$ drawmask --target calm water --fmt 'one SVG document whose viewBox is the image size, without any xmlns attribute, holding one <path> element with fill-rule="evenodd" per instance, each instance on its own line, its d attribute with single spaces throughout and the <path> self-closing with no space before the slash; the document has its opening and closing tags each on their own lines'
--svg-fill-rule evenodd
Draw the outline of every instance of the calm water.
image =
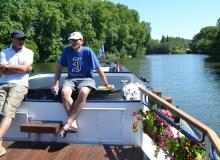
<svg viewBox="0 0 220 160">
<path fill-rule="evenodd" d="M 125 59 L 120 62 L 125 65 L 128 70 L 133 72 L 140 76 L 143 76 L 149 80 L 151 88 L 160 89 L 162 92 L 162 96 L 171 96 L 173 99 L 173 104 L 179 106 L 183 110 L 210 127 L 216 131 L 220 137 L 220 69 L 220 62 L 214 62 L 206 56 L 202 55 L 150 55 L 145 57 L 132 59 Z M 36 64 L 34 67 L 34 72 L 54 72 L 55 68 L 55 64 Z"/>
<path fill-rule="evenodd" d="M 123 60 L 121 63 L 125 65 L 129 70 L 135 72 L 137 75 L 146 77 L 150 82 L 150 86 L 156 89 L 160 89 L 162 93 L 162 96 L 171 96 L 173 99 L 173 104 L 179 106 L 183 110 L 210 127 L 216 131 L 220 137 L 220 70 L 220 62 L 212 62 L 207 56 L 201 55 L 150 55 L 143 58 L 139 58 L 132 60 Z"/>
</svg>

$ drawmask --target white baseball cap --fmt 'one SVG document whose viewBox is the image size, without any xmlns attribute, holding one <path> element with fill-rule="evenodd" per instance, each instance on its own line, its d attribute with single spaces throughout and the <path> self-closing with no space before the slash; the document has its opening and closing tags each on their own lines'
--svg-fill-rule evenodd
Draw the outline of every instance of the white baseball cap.
<svg viewBox="0 0 220 160">
<path fill-rule="evenodd" d="M 72 33 L 71 33 L 69 38 L 67 39 L 72 40 L 70 39 L 74 40 L 83 39 L 83 37 L 81 33 L 79 32 L 74 32 Z"/>
</svg>

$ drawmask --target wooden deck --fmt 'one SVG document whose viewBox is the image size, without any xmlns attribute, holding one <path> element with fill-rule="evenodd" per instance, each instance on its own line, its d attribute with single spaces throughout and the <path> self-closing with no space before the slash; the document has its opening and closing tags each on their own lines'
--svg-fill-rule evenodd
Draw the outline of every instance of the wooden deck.
<svg viewBox="0 0 220 160">
<path fill-rule="evenodd" d="M 1 157 L 0 156 L 0 160 L 37 160 L 41 159 L 48 160 L 148 160 L 148 159 L 141 149 L 141 148 L 137 146 L 127 145 L 129 146 L 115 145 L 90 144 L 72 144 L 41 142 L 33 142 L 15 141 L 17 142 L 9 141 L 4 141 L 3 143 L 7 150 L 6 154 Z"/>
</svg>

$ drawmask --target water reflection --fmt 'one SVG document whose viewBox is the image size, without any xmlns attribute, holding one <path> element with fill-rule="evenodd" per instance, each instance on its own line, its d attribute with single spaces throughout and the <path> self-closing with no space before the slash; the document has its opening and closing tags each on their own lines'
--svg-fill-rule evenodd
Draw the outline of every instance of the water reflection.
<svg viewBox="0 0 220 160">
<path fill-rule="evenodd" d="M 220 63 L 220 57 L 217 57 L 213 56 L 215 57 L 211 56 L 206 56 L 204 59 L 205 62 L 214 63 L 212 62 Z"/>
<path fill-rule="evenodd" d="M 220 81 L 220 57 L 208 57 L 204 59 L 205 63 L 205 67 L 206 67 L 211 71 L 209 72 L 213 72 L 211 73 L 217 76 L 215 76 L 216 81 Z"/>
<path fill-rule="evenodd" d="M 34 64 L 33 67 L 33 73 L 48 72 L 52 72 L 50 73 L 55 72 L 56 66 L 56 64 L 54 63 L 36 63 L 38 64 Z"/>
<path fill-rule="evenodd" d="M 220 75 L 219 68 L 215 66 L 220 66 L 219 62 L 214 62 L 205 55 L 150 55 L 145 58 L 133 59 L 127 59 L 122 62 L 129 70 L 138 74 L 139 75 L 147 77 L 149 79 L 151 87 L 162 90 L 163 96 L 172 96 L 174 105 L 177 105 L 186 112 L 190 114 L 213 129 L 220 135 L 220 111 L 220 97 L 219 99 L 220 91 Z"/>
<path fill-rule="evenodd" d="M 36 63 L 38 64 L 34 64 L 33 67 L 33 73 L 40 73 L 45 72 L 54 73 L 55 72 L 57 63 Z M 66 72 L 67 71 L 65 67 L 63 71 L 64 72 Z"/>
<path fill-rule="evenodd" d="M 120 63 L 126 67 L 129 71 L 133 72 L 139 76 L 141 77 L 145 77 L 147 79 L 151 78 L 149 77 L 150 73 L 149 74 L 150 70 L 150 63 L 148 63 L 148 59 L 144 56 L 142 57 L 130 58 L 122 59 L 121 58 Z"/>
</svg>

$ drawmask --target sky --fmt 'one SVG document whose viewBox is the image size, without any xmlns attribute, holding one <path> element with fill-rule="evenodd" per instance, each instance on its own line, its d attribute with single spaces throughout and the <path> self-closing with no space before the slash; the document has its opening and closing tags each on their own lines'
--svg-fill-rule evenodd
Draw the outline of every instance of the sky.
<svg viewBox="0 0 220 160">
<path fill-rule="evenodd" d="M 126 5 L 130 9 L 134 9 L 138 12 L 140 17 L 140 21 L 150 22 L 151 32 L 151 37 L 154 39 L 161 39 L 162 35 L 166 36 L 175 37 L 179 37 L 187 39 L 192 39 L 194 35 L 200 32 L 201 29 L 208 26 L 216 26 L 217 21 L 220 16 L 220 0 L 108 0 L 114 3 L 118 3 Z"/>
</svg>

